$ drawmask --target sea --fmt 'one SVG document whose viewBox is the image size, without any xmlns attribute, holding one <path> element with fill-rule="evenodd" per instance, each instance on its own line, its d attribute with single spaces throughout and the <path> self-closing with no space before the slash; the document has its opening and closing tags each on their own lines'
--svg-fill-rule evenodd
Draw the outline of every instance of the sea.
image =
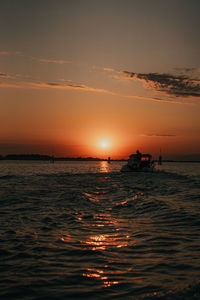
<svg viewBox="0 0 200 300">
<path fill-rule="evenodd" d="M 200 299 L 200 163 L 185 163 L 165 162 L 152 173 L 134 172 L 121 174 L 120 169 L 126 162 L 89 161 L 67 161 L 51 163 L 46 161 L 0 161 L 0 299 L 29 300 L 42 299 L 51 300 L 68 299 Z"/>
</svg>

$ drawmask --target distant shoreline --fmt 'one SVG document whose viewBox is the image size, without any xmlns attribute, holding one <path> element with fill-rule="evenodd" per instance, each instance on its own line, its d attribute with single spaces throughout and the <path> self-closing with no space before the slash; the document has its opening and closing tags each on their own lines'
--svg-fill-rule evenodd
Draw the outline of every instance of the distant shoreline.
<svg viewBox="0 0 200 300">
<path fill-rule="evenodd" d="M 127 161 L 127 159 L 109 159 L 111 160 L 101 158 L 93 157 L 56 157 L 47 155 L 33 154 L 11 154 L 4 156 L 0 156 L 0 161 L 11 161 L 15 160 L 26 161 L 47 161 L 51 162 L 62 161 L 110 161 L 108 162 L 117 161 Z M 162 160 L 163 163 L 169 162 L 184 163 L 200 163 L 200 160 Z M 158 162 L 158 160 L 155 160 L 155 162 Z"/>
</svg>

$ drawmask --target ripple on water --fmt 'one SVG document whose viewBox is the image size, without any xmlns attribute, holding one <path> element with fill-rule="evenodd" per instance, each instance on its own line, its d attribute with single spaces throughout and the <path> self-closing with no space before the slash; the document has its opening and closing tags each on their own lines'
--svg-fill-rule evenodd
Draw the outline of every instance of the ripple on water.
<svg viewBox="0 0 200 300">
<path fill-rule="evenodd" d="M 16 177 L 8 180 L 1 179 L 1 195 L 3 200 L 0 217 L 1 225 L 0 231 L 1 253 L 0 264 L 3 273 L 0 282 L 0 294 L 3 299 L 9 298 L 18 299 L 23 295 L 24 299 L 84 299 L 118 299 L 147 298 L 172 299 L 188 296 L 195 297 L 199 291 L 199 284 L 186 288 L 184 287 L 200 277 L 200 261 L 199 257 L 200 243 L 199 235 L 200 205 L 197 201 L 196 189 L 198 185 L 185 176 L 172 175 L 168 173 L 156 174 L 139 174 L 131 176 L 130 174 L 109 173 L 107 174 L 84 174 L 78 175 L 62 174 L 24 177 L 24 186 L 23 180 Z M 11 193 L 2 193 L 5 187 L 11 189 Z M 190 195 L 184 191 L 187 184 L 190 188 Z"/>
</svg>

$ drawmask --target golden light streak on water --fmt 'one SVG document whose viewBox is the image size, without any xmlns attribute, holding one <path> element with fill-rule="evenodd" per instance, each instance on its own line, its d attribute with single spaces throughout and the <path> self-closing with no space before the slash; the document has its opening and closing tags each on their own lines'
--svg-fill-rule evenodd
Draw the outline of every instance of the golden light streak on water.
<svg viewBox="0 0 200 300">
<path fill-rule="evenodd" d="M 100 278 L 98 279 L 103 280 L 103 286 L 106 287 L 111 287 L 109 286 L 113 285 L 119 284 L 119 281 L 115 281 L 109 280 L 110 279 L 106 276 L 105 275 L 109 273 L 109 272 L 98 269 L 96 269 L 88 268 L 87 271 L 89 273 L 85 273 L 81 274 L 85 277 L 92 278 Z M 111 272 L 114 274 L 115 274 L 115 271 Z M 105 280 L 107 281 L 104 281 Z"/>
</svg>

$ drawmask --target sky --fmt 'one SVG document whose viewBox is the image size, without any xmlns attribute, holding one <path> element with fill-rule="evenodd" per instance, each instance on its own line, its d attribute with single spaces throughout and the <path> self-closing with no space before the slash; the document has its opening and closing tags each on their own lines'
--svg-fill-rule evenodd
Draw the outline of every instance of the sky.
<svg viewBox="0 0 200 300">
<path fill-rule="evenodd" d="M 59 0 L 55 1 L 49 0 L 0 0 L 0 154 L 23 153 L 37 153 L 61 156 L 84 156 L 120 158 L 126 158 L 138 149 L 142 152 L 150 153 L 157 157 L 161 151 L 165 158 L 186 157 L 200 157 L 200 65 L 199 61 L 200 53 L 199 16 L 200 0 Z"/>
</svg>

